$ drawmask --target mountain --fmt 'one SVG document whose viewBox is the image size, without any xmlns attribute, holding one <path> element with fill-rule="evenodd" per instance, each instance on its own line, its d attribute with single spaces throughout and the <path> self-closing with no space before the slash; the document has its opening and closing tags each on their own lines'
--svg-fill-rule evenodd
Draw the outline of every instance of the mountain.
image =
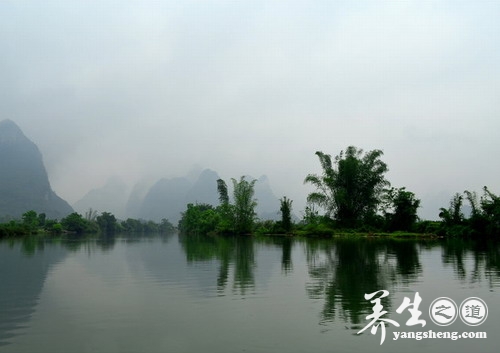
<svg viewBox="0 0 500 353">
<path fill-rule="evenodd" d="M 198 176 L 192 184 L 190 178 L 186 177 L 169 179 L 164 178 L 160 180 L 150 188 L 145 197 L 141 198 L 137 196 L 134 198 L 136 203 L 142 198 L 142 203 L 137 217 L 149 220 L 159 221 L 163 218 L 167 218 L 170 221 L 175 224 L 180 220 L 181 212 L 184 212 L 188 203 L 206 203 L 215 206 L 219 205 L 219 197 L 217 189 L 217 181 L 220 177 L 215 171 L 208 169 L 204 169 Z M 270 186 L 268 178 L 264 175 L 257 179 L 255 186 L 255 193 L 254 197 L 257 201 L 256 211 L 259 218 L 276 220 L 280 219 L 280 215 L 279 211 L 280 205 L 279 199 L 275 196 Z M 231 180 L 227 180 L 230 198 L 232 195 L 232 184 Z M 132 198 L 133 192 L 129 200 L 127 208 L 129 208 L 133 205 Z M 254 180 L 250 177 L 246 177 L 247 180 Z"/>
<path fill-rule="evenodd" d="M 194 184 L 188 192 L 186 196 L 186 203 L 203 203 L 210 204 L 215 206 L 219 204 L 219 198 L 217 188 L 217 181 L 220 177 L 216 172 L 210 169 L 204 169 L 199 175 L 197 179 Z"/>
<path fill-rule="evenodd" d="M 154 184 L 145 196 L 139 211 L 139 218 L 156 221 L 157 222 L 164 218 L 167 219 L 174 224 L 180 220 L 180 213 L 185 210 L 186 204 L 186 195 L 192 186 L 192 185 L 187 178 L 178 177 L 170 179 L 163 178 Z"/>
<path fill-rule="evenodd" d="M 81 214 L 85 214 L 91 208 L 99 213 L 104 212 L 110 212 L 118 218 L 123 220 L 125 216 L 125 206 L 128 196 L 128 186 L 118 177 L 112 177 L 106 181 L 105 185 L 99 188 L 90 190 L 83 198 L 76 202 L 73 206 L 74 209 Z"/>
<path fill-rule="evenodd" d="M 194 183 L 191 182 L 189 176 L 169 179 L 163 178 L 153 185 L 149 191 L 143 199 L 139 214 L 139 218 L 148 219 L 159 221 L 164 218 L 175 224 L 181 219 L 181 212 L 185 211 L 187 203 L 206 203 L 214 205 L 218 204 L 217 180 L 219 177 L 217 173 L 209 169 L 205 169 L 199 174 Z"/>
<path fill-rule="evenodd" d="M 51 188 L 41 154 L 37 146 L 25 136 L 19 127 L 12 120 L 2 120 L 0 126 L 0 218 L 19 218 L 26 211 L 33 210 L 39 213 L 45 213 L 48 218 L 59 219 L 74 211 L 70 205 L 58 196 Z"/>
<path fill-rule="evenodd" d="M 257 204 L 256 211 L 260 219 L 267 220 L 281 220 L 280 206 L 280 202 L 273 192 L 270 185 L 268 177 L 266 175 L 262 175 L 257 181 L 255 185 L 255 194 L 254 196 L 257 200 Z"/>
<path fill-rule="evenodd" d="M 143 201 L 150 189 L 155 182 L 153 179 L 147 178 L 142 179 L 142 180 L 135 184 L 130 194 L 127 202 L 125 208 L 126 218 L 131 218 L 138 219 L 140 214 Z"/>
</svg>

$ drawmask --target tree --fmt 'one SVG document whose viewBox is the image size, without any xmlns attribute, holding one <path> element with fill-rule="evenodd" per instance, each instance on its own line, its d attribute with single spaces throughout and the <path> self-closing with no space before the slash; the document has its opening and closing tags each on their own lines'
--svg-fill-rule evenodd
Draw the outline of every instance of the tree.
<svg viewBox="0 0 500 353">
<path fill-rule="evenodd" d="M 22 216 L 22 221 L 23 225 L 27 228 L 30 233 L 36 232 L 37 229 L 39 225 L 39 221 L 37 213 L 33 210 L 32 210 L 25 212 Z"/>
<path fill-rule="evenodd" d="M 251 233 L 255 220 L 256 215 L 255 208 L 257 204 L 253 198 L 254 194 L 254 186 L 257 180 L 248 181 L 242 176 L 239 181 L 233 178 L 231 179 L 233 184 L 234 210 L 235 231 L 240 234 Z"/>
<path fill-rule="evenodd" d="M 280 201 L 280 210 L 282 215 L 282 219 L 281 224 L 283 228 L 286 232 L 290 232 L 292 227 L 291 213 L 292 207 L 292 203 L 293 201 L 284 196 Z"/>
<path fill-rule="evenodd" d="M 113 234 L 115 231 L 117 227 L 117 221 L 114 215 L 108 212 L 103 212 L 100 216 L 96 217 L 96 221 L 102 233 Z"/>
<path fill-rule="evenodd" d="M 385 198 L 387 202 L 387 206 L 394 212 L 386 212 L 386 219 L 390 230 L 410 230 L 413 225 L 415 224 L 418 219 L 417 210 L 420 205 L 420 200 L 416 198 L 414 193 L 407 191 L 405 187 L 397 189 L 393 188 L 387 191 Z"/>
<path fill-rule="evenodd" d="M 175 228 L 171 222 L 167 219 L 163 218 L 160 223 L 159 228 L 159 230 L 160 232 L 169 234 L 174 232 L 175 230 Z"/>
<path fill-rule="evenodd" d="M 476 237 L 474 238 L 500 237 L 500 196 L 495 195 L 485 186 L 483 189 L 483 193 L 478 204 L 476 192 L 464 191 L 464 195 L 456 193 L 452 199 L 448 209 L 440 208 L 440 212 L 439 216 L 442 220 L 441 227 L 441 233 L 449 236 Z M 464 196 L 471 206 L 471 213 L 468 219 L 462 212 L 462 207 Z"/>
<path fill-rule="evenodd" d="M 212 205 L 206 204 L 188 204 L 186 211 L 182 213 L 181 221 L 179 221 L 178 228 L 181 233 L 191 235 L 205 235 L 216 230 L 220 218 L 218 214 L 214 209 Z"/>
<path fill-rule="evenodd" d="M 218 179 L 217 182 L 217 187 L 219 195 L 219 200 L 221 205 L 224 205 L 229 203 L 229 199 L 227 186 L 224 180 L 220 179 Z"/>
<path fill-rule="evenodd" d="M 89 209 L 85 214 L 85 218 L 86 220 L 91 222 L 95 222 L 97 217 L 97 211 L 92 209 L 93 208 L 89 208 Z"/>
<path fill-rule="evenodd" d="M 483 190 L 484 194 L 483 195 L 480 202 L 483 216 L 486 220 L 487 224 L 486 228 L 485 233 L 490 236 L 500 236 L 500 196 L 494 194 L 484 185 Z"/>
<path fill-rule="evenodd" d="M 464 216 L 461 210 L 463 202 L 463 197 L 460 193 L 456 193 L 450 202 L 449 209 L 441 208 L 440 209 L 439 217 L 443 219 L 444 223 L 449 226 L 454 225 L 458 225 L 462 224 L 464 220 Z"/>
<path fill-rule="evenodd" d="M 322 175 L 312 174 L 307 175 L 304 181 L 316 187 L 316 191 L 308 195 L 308 202 L 316 204 L 324 209 L 328 217 L 333 217 L 341 224 L 345 226 L 353 226 L 364 220 L 370 219 L 375 214 L 380 203 L 385 187 L 389 186 L 389 182 L 385 179 L 384 174 L 388 171 L 388 167 L 380 158 L 384 153 L 380 150 L 373 150 L 363 154 L 363 150 L 350 145 L 345 152 L 341 151 L 335 158 L 332 164 L 331 156 L 320 151 L 316 152 L 323 170 Z"/>
<path fill-rule="evenodd" d="M 80 214 L 74 212 L 69 215 L 61 220 L 61 225 L 65 230 L 79 234 L 86 232 L 95 232 L 96 228 L 92 226 L 92 223 L 83 218 Z"/>
</svg>

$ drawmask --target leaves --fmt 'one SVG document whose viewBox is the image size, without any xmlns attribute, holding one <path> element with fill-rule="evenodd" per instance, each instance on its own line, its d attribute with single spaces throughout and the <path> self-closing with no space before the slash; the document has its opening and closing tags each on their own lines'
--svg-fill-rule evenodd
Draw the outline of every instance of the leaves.
<svg viewBox="0 0 500 353">
<path fill-rule="evenodd" d="M 323 208 L 329 217 L 333 217 L 343 224 L 352 225 L 374 214 L 380 202 L 384 190 L 389 184 L 384 175 L 388 169 L 386 164 L 380 158 L 384 153 L 380 150 L 373 150 L 364 154 L 362 150 L 350 145 L 346 150 L 341 152 L 332 160 L 331 156 L 320 151 L 316 151 L 322 170 L 322 174 L 308 174 L 303 182 L 314 186 L 317 190 L 309 194 L 307 200 Z"/>
</svg>

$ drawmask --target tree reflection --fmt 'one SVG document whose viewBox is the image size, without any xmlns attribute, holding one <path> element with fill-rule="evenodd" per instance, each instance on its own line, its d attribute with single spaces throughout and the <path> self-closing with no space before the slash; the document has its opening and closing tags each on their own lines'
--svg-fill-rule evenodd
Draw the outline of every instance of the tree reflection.
<svg viewBox="0 0 500 353">
<path fill-rule="evenodd" d="M 387 253 L 395 258 L 397 264 L 396 268 L 397 275 L 391 279 L 394 281 L 401 281 L 406 285 L 414 282 L 422 272 L 422 266 L 421 266 L 419 253 L 416 241 L 406 241 L 391 241 L 387 242 Z"/>
<path fill-rule="evenodd" d="M 325 303 L 321 314 L 323 321 L 330 321 L 338 317 L 354 325 L 359 325 L 371 311 L 372 304 L 364 298 L 364 294 L 375 292 L 382 289 L 391 290 L 398 281 L 407 284 L 413 282 L 422 272 L 416 242 L 410 242 L 387 239 L 354 239 L 344 238 L 333 240 L 310 240 L 306 242 L 306 253 L 308 262 L 309 272 L 312 282 L 307 284 L 307 292 L 311 298 L 325 298 Z M 385 308 L 390 312 L 391 304 L 390 297 L 383 303 Z"/>
<path fill-rule="evenodd" d="M 282 270 L 284 273 L 288 273 L 292 271 L 293 267 L 292 260 L 292 247 L 293 243 L 291 238 L 287 237 L 286 237 L 282 239 L 281 247 L 282 245 L 282 251 L 281 264 Z"/>
<path fill-rule="evenodd" d="M 254 271 L 255 265 L 254 252 L 253 239 L 246 237 L 235 238 L 235 275 L 234 288 L 239 289 L 241 294 L 245 294 L 247 289 L 254 287 Z"/>
<path fill-rule="evenodd" d="M 442 258 L 443 264 L 452 266 L 459 280 L 470 283 L 477 283 L 482 281 L 483 277 L 488 281 L 490 288 L 499 286 L 500 270 L 500 243 L 497 241 L 477 241 L 470 239 L 466 240 L 462 239 L 447 239 L 441 242 L 442 252 Z"/>
<path fill-rule="evenodd" d="M 282 273 L 287 274 L 291 273 L 293 270 L 292 251 L 294 244 L 298 240 L 294 238 L 287 236 L 276 236 L 272 237 L 263 237 L 259 239 L 259 243 L 276 248 L 281 250 L 281 267 Z"/>
<path fill-rule="evenodd" d="M 251 288 L 254 288 L 255 284 L 254 274 L 255 264 L 254 243 L 252 238 L 248 237 L 227 237 L 196 235 L 179 235 L 179 240 L 186 254 L 187 261 L 192 262 L 218 260 L 219 264 L 219 269 L 217 279 L 217 289 L 220 294 L 226 289 L 231 270 L 233 270 L 233 289 L 243 295 Z"/>
</svg>

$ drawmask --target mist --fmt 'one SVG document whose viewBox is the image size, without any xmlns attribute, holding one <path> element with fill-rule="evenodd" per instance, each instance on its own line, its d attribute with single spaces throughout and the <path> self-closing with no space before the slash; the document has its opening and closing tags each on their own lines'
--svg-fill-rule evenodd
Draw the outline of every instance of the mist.
<svg viewBox="0 0 500 353">
<path fill-rule="evenodd" d="M 307 174 L 321 172 L 315 150 L 335 155 L 351 144 L 366 150 L 381 149 L 389 169 L 387 177 L 394 187 L 404 186 L 422 200 L 421 217 L 436 220 L 439 207 L 446 207 L 453 193 L 480 189 L 486 184 L 494 193 L 500 192 L 500 165 L 495 158 L 500 154 L 498 85 L 500 81 L 500 2 L 415 1 L 111 1 L 26 1 L 0 1 L 0 105 L 1 119 L 12 119 L 40 147 L 54 191 L 73 205 L 90 190 L 104 185 L 110 177 L 119 176 L 130 188 L 143 179 L 173 178 L 210 167 L 224 179 L 266 175 L 276 196 L 293 198 L 295 212 L 299 214 L 311 189 L 302 183 Z"/>
</svg>

